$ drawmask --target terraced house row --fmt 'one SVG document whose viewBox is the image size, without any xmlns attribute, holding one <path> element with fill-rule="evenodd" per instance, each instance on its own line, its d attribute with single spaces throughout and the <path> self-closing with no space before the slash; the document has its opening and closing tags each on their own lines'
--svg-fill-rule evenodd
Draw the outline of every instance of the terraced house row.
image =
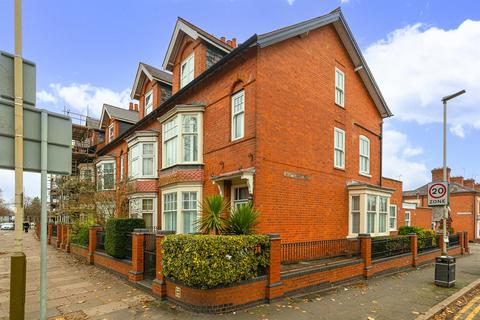
<svg viewBox="0 0 480 320">
<path fill-rule="evenodd" d="M 97 187 L 100 192 L 114 192 L 124 180 L 129 182 L 129 215 L 145 218 L 147 225 L 182 233 L 195 232 L 194 222 L 200 216 L 199 203 L 206 195 L 223 194 L 235 207 L 251 201 L 261 214 L 257 233 L 280 233 L 283 241 L 290 242 L 354 237 L 359 234 L 386 235 L 396 231 L 405 221 L 402 205 L 402 182 L 382 177 L 382 120 L 392 115 L 341 12 L 338 8 L 329 14 L 264 34 L 255 34 L 238 45 L 236 39 L 218 38 L 181 18 L 177 20 L 161 68 L 140 63 L 134 79 L 129 109 L 104 104 L 98 131 L 92 139 L 99 139 L 94 167 L 85 166 L 83 170 L 96 170 Z M 105 207 L 116 206 L 106 202 Z"/>
</svg>

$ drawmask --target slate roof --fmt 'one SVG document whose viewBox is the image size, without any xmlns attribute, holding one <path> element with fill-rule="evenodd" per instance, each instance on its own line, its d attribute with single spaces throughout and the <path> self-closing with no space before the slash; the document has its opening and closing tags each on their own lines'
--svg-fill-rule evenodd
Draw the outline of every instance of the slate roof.
<svg viewBox="0 0 480 320">
<path fill-rule="evenodd" d="M 410 197 L 419 195 L 422 196 L 426 196 L 427 194 L 428 184 L 426 184 L 414 190 L 403 191 L 403 196 L 405 197 Z M 461 193 L 472 192 L 476 192 L 476 190 L 471 188 L 466 187 L 456 183 L 450 183 L 450 194 Z"/>
<path fill-rule="evenodd" d="M 107 112 L 110 118 L 116 119 L 121 121 L 135 124 L 134 123 L 138 122 L 139 118 L 139 112 L 137 111 L 127 109 L 118 107 L 111 105 L 105 104 L 103 105 L 104 111 L 105 112 Z M 103 112 L 101 121 L 99 125 L 101 126 L 101 122 L 103 122 Z"/>
<path fill-rule="evenodd" d="M 140 62 L 140 66 L 141 64 L 150 74 L 154 79 L 162 81 L 167 83 L 170 84 L 172 83 L 172 74 L 170 73 L 157 68 L 142 62 Z"/>
<path fill-rule="evenodd" d="M 100 122 L 100 120 L 98 119 L 92 118 L 90 117 L 86 117 L 86 126 L 90 129 L 98 129 Z"/>
</svg>

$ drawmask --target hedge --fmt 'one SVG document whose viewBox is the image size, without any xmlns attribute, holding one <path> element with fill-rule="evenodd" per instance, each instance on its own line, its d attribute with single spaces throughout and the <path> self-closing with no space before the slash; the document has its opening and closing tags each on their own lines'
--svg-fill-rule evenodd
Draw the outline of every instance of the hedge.
<svg viewBox="0 0 480 320">
<path fill-rule="evenodd" d="M 72 224 L 72 225 L 70 241 L 75 244 L 77 244 L 83 246 L 88 246 L 89 238 L 89 228 L 91 224 L 87 222 L 76 222 Z"/>
<path fill-rule="evenodd" d="M 269 263 L 269 251 L 270 243 L 267 235 L 238 235 L 234 236 L 216 235 L 193 235 L 175 235 L 167 236 L 162 243 L 163 257 L 163 272 L 166 277 L 179 281 L 188 286 L 205 289 L 228 285 L 253 278 L 264 273 Z"/>
<path fill-rule="evenodd" d="M 435 233 L 433 230 L 421 228 L 422 227 L 408 226 L 401 226 L 399 229 L 399 235 L 417 234 L 418 248 L 420 249 L 428 245 L 429 243 L 424 239 L 428 238 L 432 238 L 432 244 L 434 245 L 436 244 L 436 240 Z"/>
<path fill-rule="evenodd" d="M 126 257 L 126 252 L 125 248 L 126 246 L 127 234 L 131 233 L 135 228 L 145 228 L 145 221 L 142 219 L 134 219 L 112 218 L 107 221 L 105 229 L 105 251 L 107 254 L 116 258 L 122 259 Z"/>
</svg>

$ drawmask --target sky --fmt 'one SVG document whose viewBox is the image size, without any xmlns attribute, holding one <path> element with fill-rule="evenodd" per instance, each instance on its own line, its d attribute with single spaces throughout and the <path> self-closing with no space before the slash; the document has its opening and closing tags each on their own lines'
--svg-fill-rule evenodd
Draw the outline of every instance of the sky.
<svg viewBox="0 0 480 320">
<path fill-rule="evenodd" d="M 448 162 L 453 174 L 480 180 L 480 167 L 477 160 L 480 154 L 480 2 L 475 0 L 418 0 L 402 1 L 388 0 L 207 0 L 203 1 L 169 0 L 101 1 L 23 0 L 24 57 L 35 62 L 37 66 L 37 106 L 59 112 L 65 109 L 98 117 L 102 104 L 107 103 L 127 107 L 130 94 L 139 60 L 160 68 L 178 15 L 219 37 L 237 38 L 240 43 L 255 33 L 259 34 L 327 13 L 340 6 L 355 37 L 394 116 L 385 120 L 383 175 L 404 181 L 404 189 L 415 188 L 429 181 L 431 168 L 442 166 L 442 97 L 465 88 L 468 93 L 449 102 Z M 0 50 L 13 52 L 13 0 L 0 0 Z M 6 201 L 13 201 L 13 172 L 0 170 L 0 188 Z M 25 193 L 29 196 L 40 195 L 39 174 L 25 173 Z"/>
</svg>

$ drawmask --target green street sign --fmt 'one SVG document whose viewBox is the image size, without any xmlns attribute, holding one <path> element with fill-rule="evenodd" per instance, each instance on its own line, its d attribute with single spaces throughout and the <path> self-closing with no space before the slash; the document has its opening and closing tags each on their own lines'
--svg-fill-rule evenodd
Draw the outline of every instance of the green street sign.
<svg viewBox="0 0 480 320">
<path fill-rule="evenodd" d="M 15 97 L 14 92 L 14 56 L 6 52 L 0 51 L 0 97 L 13 102 Z M 34 63 L 27 60 L 23 60 L 23 99 L 24 105 L 35 106 L 36 102 L 36 67 Z"/>
</svg>

